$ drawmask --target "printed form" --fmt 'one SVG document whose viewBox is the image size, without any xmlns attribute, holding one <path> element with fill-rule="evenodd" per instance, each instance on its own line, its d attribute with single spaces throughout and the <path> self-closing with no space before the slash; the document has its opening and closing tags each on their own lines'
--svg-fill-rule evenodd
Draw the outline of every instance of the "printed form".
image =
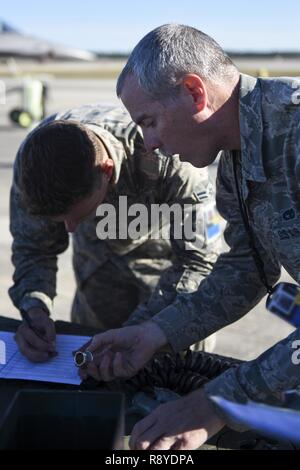
<svg viewBox="0 0 300 470">
<path fill-rule="evenodd" d="M 0 363 L 0 379 L 17 379 L 48 382 L 70 384 L 79 385 L 81 380 L 78 374 L 78 368 L 75 366 L 72 353 L 82 347 L 91 338 L 85 336 L 63 335 L 57 335 L 56 340 L 58 355 L 47 362 L 43 363 L 34 363 L 25 358 L 20 352 L 14 338 L 15 334 L 8 332 L 0 332 L 0 340 L 5 346 L 5 359 L 4 364 Z"/>
</svg>

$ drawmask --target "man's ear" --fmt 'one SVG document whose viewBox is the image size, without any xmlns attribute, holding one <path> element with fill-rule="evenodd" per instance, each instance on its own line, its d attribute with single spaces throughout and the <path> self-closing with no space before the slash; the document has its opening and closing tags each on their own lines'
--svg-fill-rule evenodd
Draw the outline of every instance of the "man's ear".
<svg viewBox="0 0 300 470">
<path fill-rule="evenodd" d="M 114 171 L 114 161 L 110 158 L 108 158 L 103 161 L 100 162 L 100 168 L 102 173 L 106 175 L 107 179 L 110 181 L 113 175 Z"/>
<path fill-rule="evenodd" d="M 196 106 L 198 112 L 200 112 L 206 107 L 207 101 L 207 94 L 206 87 L 202 79 L 198 75 L 194 74 L 186 74 L 183 78 L 181 84 L 183 93 L 191 97 L 193 101 L 193 105 Z"/>
</svg>

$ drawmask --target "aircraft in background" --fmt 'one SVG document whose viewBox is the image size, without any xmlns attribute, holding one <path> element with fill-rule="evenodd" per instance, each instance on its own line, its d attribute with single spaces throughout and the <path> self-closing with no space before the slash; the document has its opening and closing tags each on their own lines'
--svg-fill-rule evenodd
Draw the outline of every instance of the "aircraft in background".
<svg viewBox="0 0 300 470">
<path fill-rule="evenodd" d="M 30 35 L 24 34 L 14 28 L 9 24 L 0 20 L 0 57 L 30 59 L 35 59 L 43 61 L 48 60 L 69 60 L 92 61 L 96 59 L 96 54 L 85 50 L 66 46 L 53 42 L 34 37 Z"/>
</svg>

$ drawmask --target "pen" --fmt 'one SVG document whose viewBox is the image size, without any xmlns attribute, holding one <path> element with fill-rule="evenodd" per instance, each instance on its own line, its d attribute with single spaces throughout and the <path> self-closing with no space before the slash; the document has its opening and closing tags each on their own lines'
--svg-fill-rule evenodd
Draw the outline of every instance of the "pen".
<svg viewBox="0 0 300 470">
<path fill-rule="evenodd" d="M 37 337 L 47 343 L 48 343 L 47 339 L 34 327 L 31 319 L 27 311 L 23 309 L 20 310 L 20 311 L 22 319 L 26 322 L 29 328 L 34 332 Z"/>
</svg>

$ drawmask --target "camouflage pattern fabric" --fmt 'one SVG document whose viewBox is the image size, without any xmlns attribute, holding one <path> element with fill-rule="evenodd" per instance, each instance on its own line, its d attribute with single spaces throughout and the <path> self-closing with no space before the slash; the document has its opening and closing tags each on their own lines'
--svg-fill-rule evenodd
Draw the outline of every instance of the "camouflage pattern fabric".
<svg viewBox="0 0 300 470">
<path fill-rule="evenodd" d="M 119 196 L 127 196 L 128 204 L 141 203 L 150 208 L 151 204 L 192 204 L 197 210 L 199 232 L 194 243 L 184 240 L 149 240 L 149 232 L 137 240 L 127 238 L 123 240 L 100 240 L 96 233 L 97 218 L 83 222 L 72 236 L 74 253 L 73 260 L 77 289 L 72 310 L 72 318 L 78 322 L 104 328 L 119 327 L 131 315 L 129 324 L 137 323 L 148 319 L 174 301 L 178 292 L 193 292 L 211 270 L 221 247 L 221 230 L 218 222 L 208 221 L 207 214 L 214 210 L 215 196 L 206 170 L 196 170 L 190 165 L 160 154 L 145 152 L 141 131 L 130 119 L 125 110 L 97 105 L 87 105 L 47 118 L 41 125 L 55 119 L 77 120 L 86 125 L 101 138 L 115 165 L 115 173 L 105 201 L 115 206 L 118 217 Z M 22 144 L 16 158 L 10 203 L 11 231 L 13 236 L 12 257 L 15 268 L 14 283 L 9 292 L 14 305 L 18 308 L 42 307 L 51 312 L 56 291 L 57 256 L 67 249 L 69 240 L 64 224 L 51 222 L 43 218 L 30 216 L 21 204 L 19 183 L 20 161 L 22 157 Z"/>
<path fill-rule="evenodd" d="M 269 285 L 273 285 L 279 278 L 282 265 L 298 283 L 300 270 L 300 97 L 300 82 L 293 79 L 258 79 L 242 74 L 240 93 L 240 116 L 241 150 L 237 163 L 238 171 L 239 189 L 248 208 L 250 224 L 252 228 L 256 247 L 263 262 Z M 173 304 L 158 313 L 153 319 L 165 332 L 174 350 L 178 351 L 239 319 L 258 303 L 266 293 L 257 270 L 242 219 L 237 196 L 233 168 L 233 152 L 223 152 L 219 164 L 217 182 L 217 208 L 227 222 L 225 238 L 230 250 L 219 257 L 212 272 L 201 284 L 196 293 L 179 295 Z M 273 403 L 281 403 L 282 391 L 300 386 L 300 366 L 292 363 L 293 342 L 300 339 L 300 332 L 298 328 L 293 334 L 273 347 L 256 360 L 245 363 L 236 370 L 229 370 L 206 386 L 207 394 L 220 395 L 232 401 L 245 401 L 249 399 Z"/>
</svg>

